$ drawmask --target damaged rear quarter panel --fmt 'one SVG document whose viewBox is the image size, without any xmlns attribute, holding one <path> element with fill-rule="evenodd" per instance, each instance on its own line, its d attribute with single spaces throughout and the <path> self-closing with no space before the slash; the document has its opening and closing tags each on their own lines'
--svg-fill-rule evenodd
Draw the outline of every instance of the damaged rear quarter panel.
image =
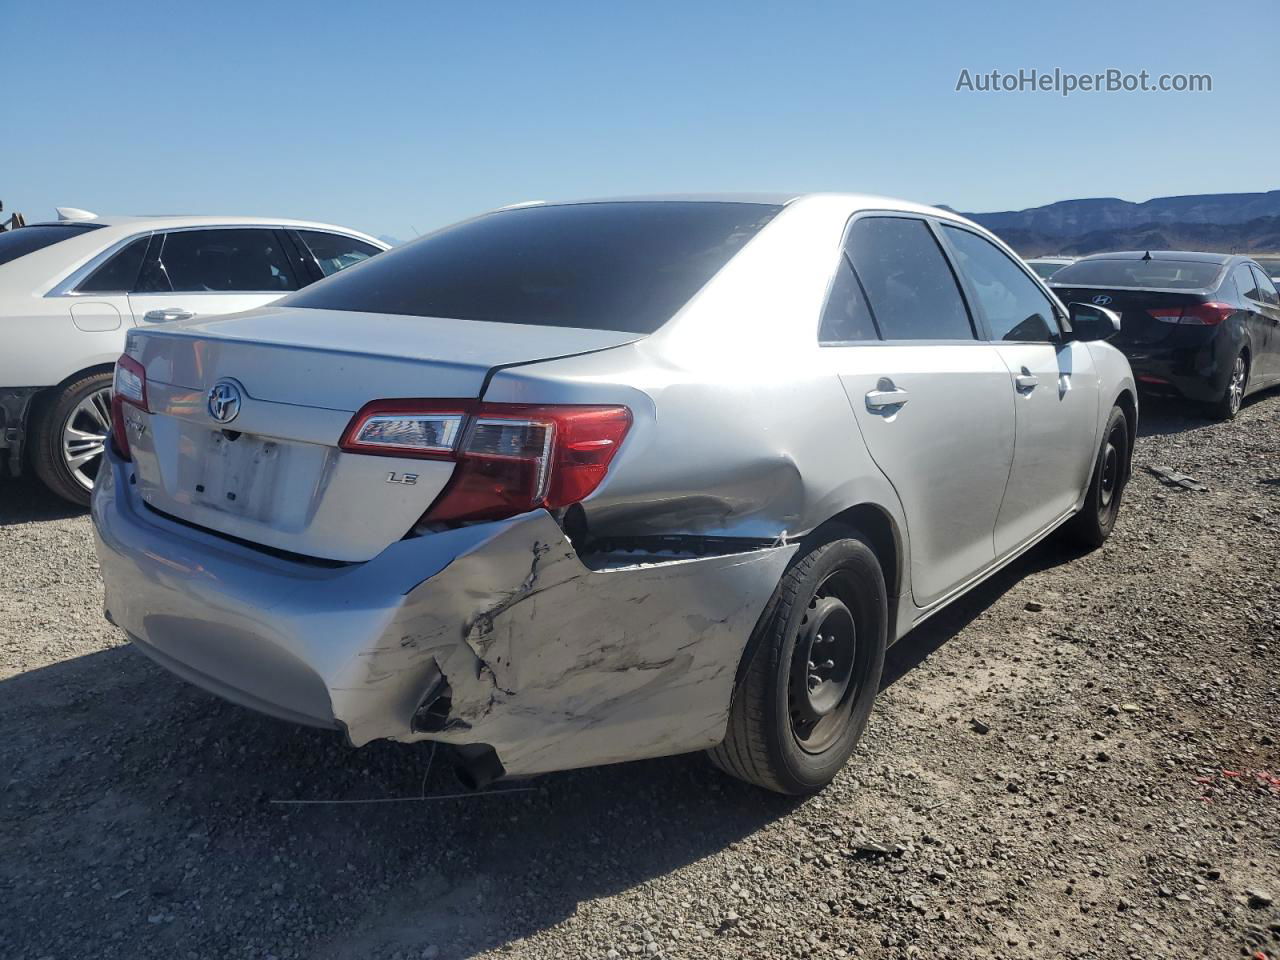
<svg viewBox="0 0 1280 960">
<path fill-rule="evenodd" d="M 724 737 L 735 674 L 749 635 L 795 549 L 793 545 L 592 570 L 584 566 L 552 517 L 543 512 L 521 518 L 410 591 L 379 645 L 361 659 L 350 687 L 334 691 L 334 709 L 356 744 L 387 734 L 388 723 L 404 731 L 394 739 L 425 739 L 493 745 L 509 774 L 527 774 L 690 751 L 714 745 Z M 408 731 L 408 718 L 440 673 L 452 688 L 451 722 L 439 733 L 419 734 Z"/>
</svg>

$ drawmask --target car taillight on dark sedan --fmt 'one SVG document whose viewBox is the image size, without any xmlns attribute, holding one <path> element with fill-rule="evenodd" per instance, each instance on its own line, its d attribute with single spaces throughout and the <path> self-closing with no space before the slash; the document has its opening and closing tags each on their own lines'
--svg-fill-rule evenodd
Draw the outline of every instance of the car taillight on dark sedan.
<svg viewBox="0 0 1280 960">
<path fill-rule="evenodd" d="M 1237 309 L 1231 305 L 1219 302 L 1204 302 L 1164 308 L 1154 308 L 1147 311 L 1150 316 L 1163 323 L 1182 325 L 1217 326 L 1230 317 Z"/>
<path fill-rule="evenodd" d="M 428 524 L 502 519 L 540 507 L 556 510 L 583 500 L 600 485 L 633 420 L 626 406 L 536 405 L 430 400 L 380 400 L 369 403 L 355 415 L 339 442 L 340 449 L 350 453 L 449 460 L 458 464 L 447 485 L 420 521 Z"/>
</svg>

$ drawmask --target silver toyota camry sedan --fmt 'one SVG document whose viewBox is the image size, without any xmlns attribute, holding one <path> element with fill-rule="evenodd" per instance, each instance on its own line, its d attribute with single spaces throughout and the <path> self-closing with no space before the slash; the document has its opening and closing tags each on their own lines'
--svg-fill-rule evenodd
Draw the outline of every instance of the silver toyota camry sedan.
<svg viewBox="0 0 1280 960">
<path fill-rule="evenodd" d="M 1127 479 L 1138 408 L 1128 361 L 1104 341 L 1119 328 L 1115 315 L 1092 305 L 1064 305 L 993 235 L 947 211 L 871 196 L 776 197 L 683 197 L 518 205 L 450 226 L 251 312 L 132 330 L 114 376 L 113 439 L 92 500 L 108 615 L 142 651 L 179 676 L 229 700 L 290 721 L 340 729 L 354 746 L 380 739 L 450 743 L 471 782 L 702 750 L 724 771 L 777 792 L 804 793 L 823 787 L 849 758 L 868 721 L 888 644 L 1056 530 L 1096 547 L 1112 530 Z"/>
</svg>

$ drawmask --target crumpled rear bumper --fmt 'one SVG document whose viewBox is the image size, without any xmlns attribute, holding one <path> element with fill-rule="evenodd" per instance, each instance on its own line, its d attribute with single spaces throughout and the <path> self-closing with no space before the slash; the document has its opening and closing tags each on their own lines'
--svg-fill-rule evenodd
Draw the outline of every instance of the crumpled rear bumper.
<svg viewBox="0 0 1280 960">
<path fill-rule="evenodd" d="M 492 746 L 508 775 L 521 775 L 692 751 L 722 740 L 737 668 L 751 631 L 796 547 L 780 546 L 729 554 L 588 569 L 546 512 L 396 542 L 367 563 L 331 567 L 276 556 L 164 518 L 143 505 L 129 483 L 130 465 L 108 453 L 92 506 L 108 616 L 145 652 L 170 670 L 226 699 L 293 721 L 343 728 L 356 746 L 381 738 Z"/>
</svg>

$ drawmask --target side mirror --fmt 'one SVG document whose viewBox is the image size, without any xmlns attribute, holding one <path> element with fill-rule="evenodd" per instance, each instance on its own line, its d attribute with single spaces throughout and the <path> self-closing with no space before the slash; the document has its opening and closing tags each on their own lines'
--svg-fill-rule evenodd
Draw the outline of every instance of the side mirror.
<svg viewBox="0 0 1280 960">
<path fill-rule="evenodd" d="M 1068 338 L 1077 341 L 1090 341 L 1105 340 L 1121 331 L 1121 316 L 1110 309 L 1091 304 L 1073 302 L 1068 305 L 1071 332 Z"/>
</svg>

